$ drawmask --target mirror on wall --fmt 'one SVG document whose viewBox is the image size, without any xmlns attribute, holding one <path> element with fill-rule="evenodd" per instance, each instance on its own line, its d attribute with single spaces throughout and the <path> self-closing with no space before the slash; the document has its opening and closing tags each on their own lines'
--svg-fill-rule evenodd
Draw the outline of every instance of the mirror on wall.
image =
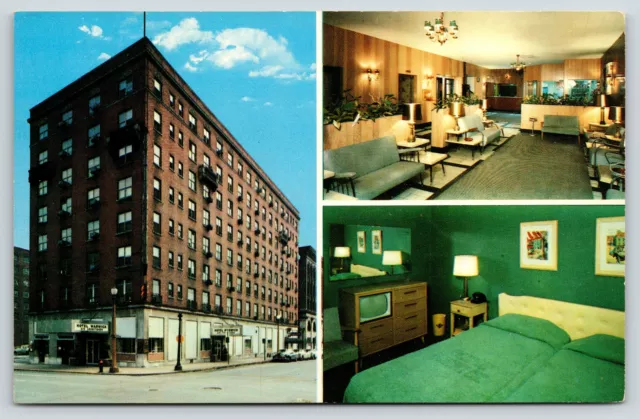
<svg viewBox="0 0 640 419">
<path fill-rule="evenodd" d="M 542 90 L 541 94 L 544 95 L 554 96 L 560 98 L 564 96 L 564 90 L 563 83 L 555 81 L 542 81 Z"/>
<path fill-rule="evenodd" d="M 525 91 L 524 96 L 532 96 L 537 95 L 538 87 L 538 82 L 536 81 L 529 81 L 525 83 L 524 88 Z"/>
<path fill-rule="evenodd" d="M 330 228 L 330 280 L 332 281 L 384 276 L 388 275 L 405 274 L 411 271 L 411 230 L 407 228 L 388 227 L 365 225 L 354 225 L 332 224 Z"/>
</svg>

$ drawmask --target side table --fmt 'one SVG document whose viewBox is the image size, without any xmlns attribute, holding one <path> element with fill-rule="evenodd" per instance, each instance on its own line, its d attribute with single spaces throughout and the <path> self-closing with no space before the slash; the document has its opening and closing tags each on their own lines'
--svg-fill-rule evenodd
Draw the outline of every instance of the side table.
<svg viewBox="0 0 640 419">
<path fill-rule="evenodd" d="M 476 318 L 482 316 L 482 321 L 487 321 L 487 302 L 476 304 L 466 300 L 455 300 L 450 303 L 451 317 L 450 332 L 452 337 L 474 327 Z M 456 327 L 456 316 L 466 318 L 465 324 L 459 327 Z"/>
</svg>

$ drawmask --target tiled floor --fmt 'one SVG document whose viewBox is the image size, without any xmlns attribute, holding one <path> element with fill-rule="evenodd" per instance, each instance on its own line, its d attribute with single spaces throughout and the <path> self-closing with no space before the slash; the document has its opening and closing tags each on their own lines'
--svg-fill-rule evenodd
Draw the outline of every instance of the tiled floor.
<svg viewBox="0 0 640 419">
<path fill-rule="evenodd" d="M 448 165 L 445 164 L 445 173 L 442 172 L 442 167 L 439 165 L 433 167 L 433 183 L 431 183 L 428 173 L 424 175 L 423 185 L 441 189 L 452 182 L 468 170 L 470 169 L 466 168 Z"/>
</svg>

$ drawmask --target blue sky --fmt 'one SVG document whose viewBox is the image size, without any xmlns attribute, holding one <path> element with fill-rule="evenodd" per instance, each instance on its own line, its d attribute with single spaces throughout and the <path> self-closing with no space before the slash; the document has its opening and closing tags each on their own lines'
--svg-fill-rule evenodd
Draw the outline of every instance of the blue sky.
<svg viewBox="0 0 640 419">
<path fill-rule="evenodd" d="M 315 13 L 171 13 L 149 12 L 147 16 L 147 35 L 186 81 L 287 196 L 300 212 L 300 245 L 316 245 L 315 147 L 316 142 Z M 28 12 L 15 14 L 15 55 L 14 244 L 20 247 L 29 248 L 29 187 L 28 180 L 29 158 L 29 109 L 142 37 L 143 33 L 143 13 Z"/>
</svg>

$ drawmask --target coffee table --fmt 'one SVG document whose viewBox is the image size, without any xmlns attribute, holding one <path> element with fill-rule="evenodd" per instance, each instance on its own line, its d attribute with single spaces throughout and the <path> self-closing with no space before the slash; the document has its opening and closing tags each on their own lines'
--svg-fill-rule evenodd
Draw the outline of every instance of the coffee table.
<svg viewBox="0 0 640 419">
<path fill-rule="evenodd" d="M 447 134 L 455 134 L 455 139 L 451 139 L 447 136 L 446 142 L 450 144 L 454 144 L 460 146 L 472 147 L 472 159 L 474 159 L 474 154 L 475 148 L 480 148 L 482 141 L 482 136 L 471 137 L 467 137 L 466 133 L 470 131 L 461 131 L 463 132 L 452 130 L 447 130 Z M 459 134 L 464 134 L 464 139 L 460 140 Z"/>
<path fill-rule="evenodd" d="M 419 154 L 419 162 L 425 165 L 425 168 L 429 168 L 430 174 L 430 183 L 433 184 L 433 166 L 439 163 L 442 165 L 443 174 L 446 174 L 444 164 L 444 160 L 449 156 L 446 154 L 438 153 L 427 151 L 427 152 Z"/>
</svg>

